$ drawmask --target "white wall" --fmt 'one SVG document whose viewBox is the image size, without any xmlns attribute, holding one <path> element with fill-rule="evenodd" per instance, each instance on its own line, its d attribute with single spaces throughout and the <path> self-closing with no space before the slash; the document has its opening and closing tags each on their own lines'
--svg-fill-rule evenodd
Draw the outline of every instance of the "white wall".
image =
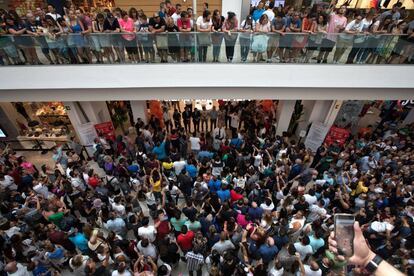
<svg viewBox="0 0 414 276">
<path fill-rule="evenodd" d="M 227 15 L 227 12 L 231 11 L 235 13 L 239 22 L 239 24 L 241 23 L 240 18 L 242 10 L 242 0 L 222 0 L 222 14 L 226 19 Z"/>
<path fill-rule="evenodd" d="M 90 65 L 34 66 L 6 66 L 0 67 L 0 90 L 50 89 L 104 89 L 99 91 L 103 95 L 108 98 L 120 96 L 110 89 L 153 88 L 214 87 L 259 88 L 321 88 L 332 89 L 326 94 L 327 99 L 335 99 L 339 97 L 349 99 L 359 99 L 365 96 L 358 93 L 349 95 L 337 92 L 339 88 L 387 88 L 412 89 L 405 91 L 405 96 L 398 99 L 414 99 L 413 89 L 414 85 L 414 66 L 404 65 L 376 65 L 298 64 L 144 64 L 130 64 L 126 65 Z M 306 99 L 318 99 L 319 91 L 315 90 L 303 94 Z M 394 91 L 383 94 L 388 98 L 396 97 Z M 5 97 L 4 93 L 0 93 L 0 102 Z M 54 96 L 51 92 L 50 96 Z"/>
<path fill-rule="evenodd" d="M 137 118 L 141 118 L 144 122 L 147 122 L 147 106 L 146 101 L 142 100 L 140 101 L 130 101 L 131 108 L 133 115 L 134 122 L 136 122 Z"/>
<path fill-rule="evenodd" d="M 295 105 L 296 101 L 294 100 L 286 100 L 282 101 L 279 101 L 278 110 L 281 110 L 276 114 L 277 124 L 276 135 L 282 135 L 282 133 L 288 130 L 289 125 Z"/>
</svg>

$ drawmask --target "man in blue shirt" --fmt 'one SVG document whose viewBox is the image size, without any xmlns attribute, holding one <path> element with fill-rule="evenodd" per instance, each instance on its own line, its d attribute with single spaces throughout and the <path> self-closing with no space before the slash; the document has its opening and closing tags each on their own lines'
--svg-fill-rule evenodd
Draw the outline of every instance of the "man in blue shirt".
<svg viewBox="0 0 414 276">
<path fill-rule="evenodd" d="M 254 221 L 259 222 L 261 220 L 263 213 L 263 209 L 260 207 L 258 207 L 256 202 L 254 201 L 253 201 L 250 208 L 249 207 L 248 214 L 249 216 L 252 221 Z"/>
<path fill-rule="evenodd" d="M 230 192 L 227 188 L 227 185 L 223 184 L 221 186 L 221 190 L 217 191 L 217 195 L 220 199 L 222 204 L 230 198 Z"/>
<path fill-rule="evenodd" d="M 203 150 L 205 151 L 200 151 L 198 154 L 197 159 L 201 161 L 201 160 L 205 159 L 210 160 L 214 157 L 214 153 L 210 152 L 211 151 Z"/>
<path fill-rule="evenodd" d="M 264 3 L 263 2 L 259 2 L 258 6 L 257 7 L 253 12 L 252 17 L 252 19 L 256 22 L 258 21 L 265 11 L 264 7 Z"/>
<path fill-rule="evenodd" d="M 258 252 L 263 261 L 264 264 L 266 265 L 270 263 L 275 257 L 279 250 L 278 249 L 276 245 L 275 247 L 275 243 L 272 237 L 268 237 L 266 243 L 261 245 L 258 250 Z"/>
<path fill-rule="evenodd" d="M 189 176 L 194 180 L 197 176 L 197 168 L 193 165 L 191 160 L 188 160 L 186 165 L 185 166 L 186 171 L 187 171 Z"/>
<path fill-rule="evenodd" d="M 75 231 L 74 234 L 69 236 L 68 238 L 76 247 L 77 248 L 84 253 L 88 252 L 89 249 L 88 244 L 88 240 L 83 233 L 78 232 L 78 231 L 75 227 Z"/>
<path fill-rule="evenodd" d="M 208 184 L 208 186 L 211 192 L 216 192 L 220 189 L 221 185 L 221 180 L 216 177 L 218 176 L 213 175 Z"/>
<path fill-rule="evenodd" d="M 158 141 L 155 147 L 153 148 L 152 152 L 156 155 L 158 160 L 163 160 L 167 157 L 166 153 L 165 144 L 166 143 L 165 140 L 161 143 L 159 142 Z"/>
</svg>

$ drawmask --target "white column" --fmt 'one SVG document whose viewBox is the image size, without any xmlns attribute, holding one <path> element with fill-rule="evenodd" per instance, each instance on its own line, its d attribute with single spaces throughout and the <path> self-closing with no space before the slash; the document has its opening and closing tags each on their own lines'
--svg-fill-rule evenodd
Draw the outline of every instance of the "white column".
<svg viewBox="0 0 414 276">
<path fill-rule="evenodd" d="M 403 125 L 407 125 L 413 123 L 414 123 L 414 106 L 409 112 L 403 122 Z"/>
<path fill-rule="evenodd" d="M 282 133 L 288 130 L 289 125 L 294 109 L 296 100 L 281 100 L 278 105 L 278 109 L 276 115 L 277 123 L 276 135 L 282 135 Z"/>
<path fill-rule="evenodd" d="M 335 100 L 331 105 L 330 109 L 325 119 L 324 124 L 330 127 L 333 125 L 339 112 L 343 102 L 342 100 Z"/>
<path fill-rule="evenodd" d="M 94 132 L 94 125 L 100 123 L 111 121 L 111 118 L 105 101 L 100 102 L 65 102 L 63 103 L 66 109 L 67 114 L 75 131 L 76 134 L 80 141 L 82 145 L 90 145 L 92 142 L 91 135 L 96 135 L 96 132 Z M 91 148 L 87 148 L 90 155 L 91 153 Z"/>
<path fill-rule="evenodd" d="M 321 122 L 323 123 L 329 111 L 333 101 L 327 100 L 316 100 L 314 104 L 314 106 L 310 114 L 309 119 L 309 123 L 316 122 Z"/>
<path fill-rule="evenodd" d="M 0 102 L 0 111 L 1 125 L 4 129 L 7 135 L 7 139 L 15 139 L 19 134 L 20 129 L 19 128 L 16 120 L 18 120 L 26 125 L 26 121 L 23 117 L 23 116 L 18 113 L 11 103 L 5 102 Z"/>
<path fill-rule="evenodd" d="M 242 0 L 222 0 L 222 15 L 225 17 L 227 17 L 227 12 L 231 11 L 235 13 L 239 22 L 241 22 L 242 4 Z"/>
<path fill-rule="evenodd" d="M 148 111 L 147 110 L 147 102 L 143 100 L 140 101 L 130 101 L 130 103 L 135 123 L 137 120 L 137 118 L 141 118 L 146 124 L 148 120 L 147 115 Z"/>
<path fill-rule="evenodd" d="M 303 109 L 303 113 L 304 113 L 301 118 L 296 131 L 296 136 L 298 136 L 298 138 L 301 131 L 306 131 L 310 123 L 310 117 L 313 111 L 316 101 L 314 100 L 302 100 Z"/>
</svg>

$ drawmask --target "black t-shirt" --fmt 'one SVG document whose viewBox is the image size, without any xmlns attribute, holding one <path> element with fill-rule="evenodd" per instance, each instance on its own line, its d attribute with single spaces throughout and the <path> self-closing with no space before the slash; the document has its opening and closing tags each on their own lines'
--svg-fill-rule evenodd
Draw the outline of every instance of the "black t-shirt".
<svg viewBox="0 0 414 276">
<path fill-rule="evenodd" d="M 104 22 L 103 28 L 104 32 L 106 30 L 115 31 L 116 29 L 120 29 L 120 26 L 118 20 L 115 18 L 112 23 L 112 25 L 108 19 L 107 18 Z"/>
<path fill-rule="evenodd" d="M 164 26 L 166 26 L 165 20 L 162 17 L 159 22 L 156 22 L 154 18 L 150 18 L 149 22 L 149 26 L 151 26 L 155 29 L 160 29 Z"/>
<path fill-rule="evenodd" d="M 165 30 L 169 32 L 179 32 L 179 30 L 177 26 L 173 25 L 174 26 L 166 26 Z"/>
<path fill-rule="evenodd" d="M 41 26 L 40 22 L 36 21 L 33 23 L 32 23 L 28 21 L 25 25 L 26 30 L 30 31 L 31 32 L 36 33 L 40 26 Z"/>
<path fill-rule="evenodd" d="M 106 267 L 102 266 L 101 266 L 96 269 L 96 271 L 92 274 L 95 276 L 110 276 L 111 274 L 109 270 Z"/>
</svg>

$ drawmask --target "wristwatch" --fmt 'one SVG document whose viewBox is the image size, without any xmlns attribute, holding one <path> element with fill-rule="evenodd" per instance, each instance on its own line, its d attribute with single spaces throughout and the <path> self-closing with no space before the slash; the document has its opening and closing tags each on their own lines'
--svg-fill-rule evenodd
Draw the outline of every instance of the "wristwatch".
<svg viewBox="0 0 414 276">
<path fill-rule="evenodd" d="M 383 260 L 379 255 L 375 255 L 375 257 L 369 262 L 368 263 L 365 268 L 369 273 L 374 273 L 377 269 L 380 264 Z"/>
</svg>

